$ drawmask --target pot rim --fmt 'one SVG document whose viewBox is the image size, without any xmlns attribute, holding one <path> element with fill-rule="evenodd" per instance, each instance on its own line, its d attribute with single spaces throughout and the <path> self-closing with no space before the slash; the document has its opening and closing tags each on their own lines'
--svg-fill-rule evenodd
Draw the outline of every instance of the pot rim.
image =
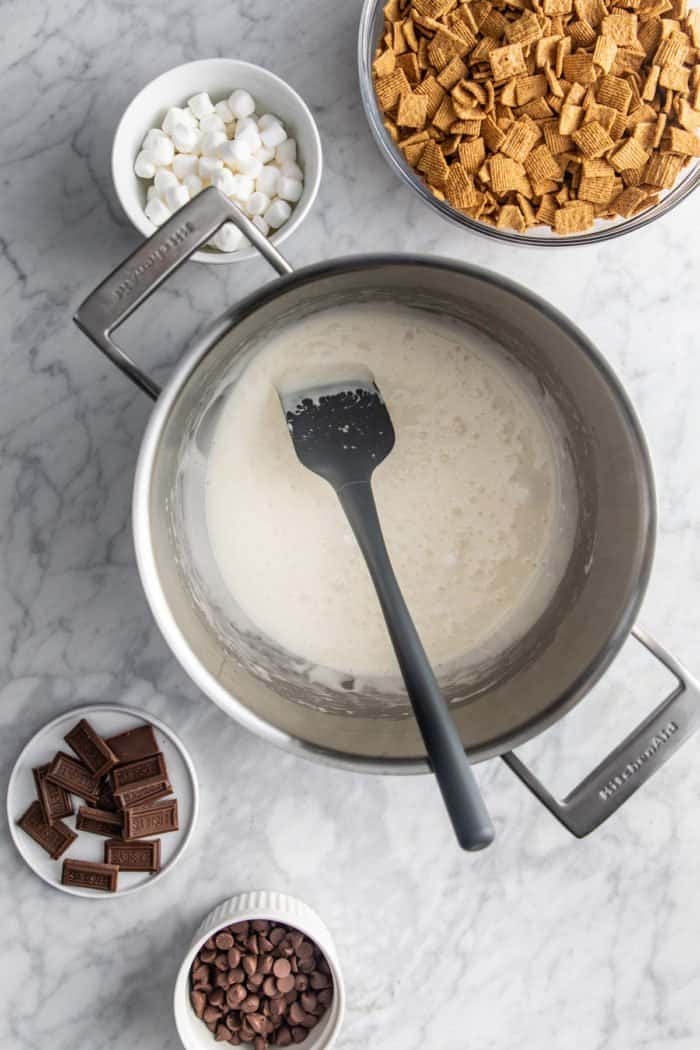
<svg viewBox="0 0 700 1050">
<path fill-rule="evenodd" d="M 654 478 L 648 446 L 638 415 L 622 383 L 606 359 L 579 327 L 549 302 L 522 285 L 498 273 L 457 260 L 416 253 L 366 253 L 311 264 L 279 278 L 254 291 L 220 315 L 196 339 L 173 370 L 156 401 L 143 436 L 136 467 L 132 503 L 132 526 L 137 566 L 146 598 L 158 627 L 181 667 L 206 696 L 237 722 L 279 748 L 331 766 L 369 773 L 415 774 L 431 772 L 426 758 L 376 758 L 338 752 L 306 741 L 277 728 L 253 713 L 242 701 L 228 692 L 197 658 L 178 627 L 162 589 L 151 543 L 149 495 L 153 467 L 163 427 L 184 385 L 211 348 L 238 323 L 287 290 L 326 277 L 379 266 L 428 266 L 484 280 L 512 295 L 542 313 L 564 331 L 598 370 L 619 404 L 639 451 L 644 487 L 648 495 L 648 522 L 638 579 L 611 635 L 565 692 L 545 710 L 519 726 L 517 732 L 496 738 L 489 746 L 468 751 L 471 761 L 478 762 L 507 753 L 550 727 L 576 705 L 602 676 L 629 636 L 646 591 L 653 562 L 656 541 L 657 509 Z"/>
</svg>

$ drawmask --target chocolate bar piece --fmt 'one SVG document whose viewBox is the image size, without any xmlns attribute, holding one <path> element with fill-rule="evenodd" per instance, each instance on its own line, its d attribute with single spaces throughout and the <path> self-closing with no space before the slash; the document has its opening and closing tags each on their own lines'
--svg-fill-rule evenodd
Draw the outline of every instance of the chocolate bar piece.
<svg viewBox="0 0 700 1050">
<path fill-rule="evenodd" d="M 115 797 L 120 808 L 126 809 L 147 801 L 153 801 L 171 794 L 172 787 L 169 781 L 157 775 L 124 788 L 120 791 L 115 792 Z"/>
<path fill-rule="evenodd" d="M 150 802 L 124 810 L 124 839 L 141 838 L 179 830 L 177 799 L 169 799 L 165 801 Z"/>
<path fill-rule="evenodd" d="M 61 787 L 73 794 L 77 795 L 93 806 L 97 803 L 100 788 L 99 781 L 83 763 L 62 752 L 58 752 L 51 763 L 45 776 L 48 781 Z"/>
<path fill-rule="evenodd" d="M 46 780 L 46 775 L 51 764 L 46 764 L 32 770 L 36 787 L 38 799 L 40 803 L 45 821 L 50 824 L 63 817 L 72 815 L 74 811 L 71 796 L 65 789 Z"/>
<path fill-rule="evenodd" d="M 108 778 L 104 778 L 101 782 L 99 796 L 95 808 L 112 812 L 117 812 L 119 807 L 113 793 L 111 785 Z"/>
<path fill-rule="evenodd" d="M 117 865 L 122 871 L 149 872 L 156 872 L 160 870 L 160 862 L 161 846 L 160 839 L 127 841 L 114 839 L 105 843 L 104 852 L 104 859 L 106 863 Z"/>
<path fill-rule="evenodd" d="M 18 821 L 18 825 L 48 853 L 54 860 L 59 858 L 70 846 L 78 836 L 60 820 L 56 820 L 53 824 L 49 824 L 44 818 L 41 804 L 38 800 L 33 802 Z"/>
<path fill-rule="evenodd" d="M 119 869 L 116 865 L 67 859 L 63 862 L 62 879 L 63 884 L 110 892 L 114 892 L 117 888 L 118 873 Z"/>
<path fill-rule="evenodd" d="M 64 736 L 64 740 L 74 751 L 95 777 L 102 777 L 117 764 L 118 759 L 102 738 L 96 732 L 86 719 L 81 719 L 73 729 Z"/>
<path fill-rule="evenodd" d="M 163 754 L 159 752 L 146 758 L 118 766 L 112 774 L 112 783 L 115 794 L 119 793 L 122 789 L 142 781 L 156 777 L 163 780 L 167 780 L 167 770 Z"/>
<path fill-rule="evenodd" d="M 89 807 L 79 807 L 76 822 L 76 829 L 80 831 L 86 831 L 111 838 L 121 833 L 122 827 L 122 819 L 121 814 Z"/>
<path fill-rule="evenodd" d="M 117 757 L 120 763 L 126 763 L 145 758 L 157 753 L 159 749 L 153 729 L 150 725 L 144 725 L 105 740 L 106 744 Z"/>
</svg>

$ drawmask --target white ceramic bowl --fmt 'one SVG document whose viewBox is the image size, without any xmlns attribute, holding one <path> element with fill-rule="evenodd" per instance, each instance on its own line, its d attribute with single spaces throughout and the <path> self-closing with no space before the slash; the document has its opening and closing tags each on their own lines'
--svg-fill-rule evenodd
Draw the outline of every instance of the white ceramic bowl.
<svg viewBox="0 0 700 1050">
<path fill-rule="evenodd" d="M 231 923 L 255 919 L 266 919 L 292 926 L 300 930 L 321 949 L 330 967 L 334 988 L 331 1005 L 322 1019 L 300 1046 L 301 1050 L 328 1050 L 335 1042 L 341 1027 L 345 1005 L 345 990 L 336 950 L 329 930 L 317 914 L 307 905 L 298 899 L 281 893 L 266 891 L 254 891 L 235 896 L 225 901 L 207 915 L 197 930 L 177 976 L 174 994 L 174 1009 L 176 1026 L 181 1040 L 187 1050 L 212 1050 L 228 1045 L 217 1042 L 201 1020 L 196 1017 L 190 1001 L 189 975 L 192 963 L 197 953 L 206 940 L 223 927 Z"/>
<path fill-rule="evenodd" d="M 189 97 L 201 91 L 207 91 L 215 103 L 226 98 L 237 88 L 248 90 L 258 104 L 258 114 L 270 112 L 281 118 L 290 137 L 294 137 L 298 145 L 298 161 L 304 172 L 304 190 L 301 199 L 295 204 L 290 219 L 270 239 L 278 245 L 288 238 L 301 223 L 313 204 L 319 188 L 322 168 L 322 148 L 316 123 L 307 105 L 287 83 L 266 69 L 246 62 L 224 58 L 197 60 L 174 68 L 154 79 L 137 94 L 125 111 L 116 130 L 112 151 L 112 177 L 116 193 L 124 211 L 135 227 L 148 238 L 157 229 L 145 215 L 147 181 L 136 177 L 133 164 L 148 130 L 160 126 L 169 107 L 184 105 Z M 212 250 L 197 251 L 192 257 L 196 262 L 225 263 L 256 258 L 259 254 L 252 246 L 237 252 L 225 253 Z"/>
</svg>

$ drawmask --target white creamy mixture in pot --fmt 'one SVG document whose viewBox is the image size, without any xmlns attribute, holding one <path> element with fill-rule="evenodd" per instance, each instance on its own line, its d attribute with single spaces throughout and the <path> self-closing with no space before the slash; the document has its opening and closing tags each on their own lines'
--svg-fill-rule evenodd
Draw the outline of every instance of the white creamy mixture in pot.
<svg viewBox="0 0 700 1050">
<path fill-rule="evenodd" d="M 298 462 L 275 388 L 275 381 L 295 368 L 359 361 L 373 372 L 391 414 L 396 433 L 396 447 L 374 475 L 374 489 L 388 547 L 401 586 L 431 660 L 437 667 L 474 665 L 520 639 L 544 611 L 562 577 L 572 549 L 577 514 L 572 469 L 548 398 L 498 344 L 473 327 L 407 306 L 373 303 L 330 307 L 273 334 L 229 390 L 217 424 L 207 470 L 206 517 L 212 549 L 225 586 L 258 629 L 276 643 L 313 664 L 358 676 L 396 676 L 397 666 L 369 575 L 332 488 Z"/>
</svg>

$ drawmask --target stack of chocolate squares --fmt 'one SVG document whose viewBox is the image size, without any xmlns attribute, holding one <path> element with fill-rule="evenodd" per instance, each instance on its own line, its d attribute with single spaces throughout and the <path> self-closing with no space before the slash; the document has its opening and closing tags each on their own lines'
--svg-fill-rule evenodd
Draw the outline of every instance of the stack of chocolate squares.
<svg viewBox="0 0 700 1050">
<path fill-rule="evenodd" d="M 104 863 L 64 859 L 61 879 L 63 884 L 115 892 L 120 871 L 156 872 L 160 870 L 160 839 L 151 836 L 178 830 L 177 798 L 165 798 L 173 793 L 164 756 L 158 747 L 152 726 L 145 724 L 107 739 L 101 738 L 87 720 L 83 719 L 63 738 L 78 758 L 60 750 L 48 764 L 33 769 L 37 797 L 17 823 L 56 860 L 66 852 L 82 831 L 105 836 Z M 74 831 L 61 819 L 74 814 L 73 795 L 88 804 L 78 806 Z"/>
</svg>

